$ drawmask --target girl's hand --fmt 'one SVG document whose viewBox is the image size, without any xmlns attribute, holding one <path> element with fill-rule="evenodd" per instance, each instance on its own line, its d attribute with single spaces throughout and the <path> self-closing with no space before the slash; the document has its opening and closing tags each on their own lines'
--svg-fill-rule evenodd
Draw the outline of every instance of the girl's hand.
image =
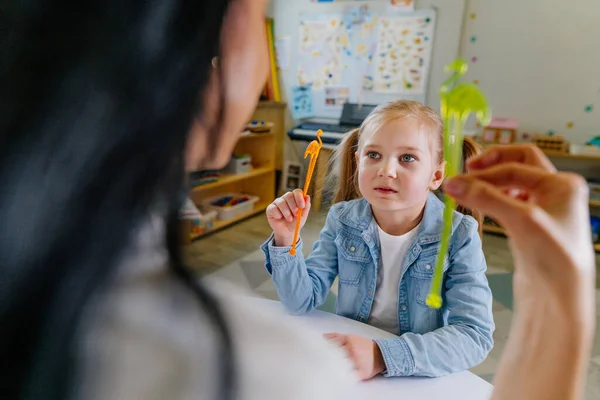
<svg viewBox="0 0 600 400">
<path fill-rule="evenodd" d="M 297 189 L 292 192 L 289 192 L 277 199 L 267 207 L 266 214 L 269 224 L 273 230 L 275 243 L 276 246 L 284 247 L 292 245 L 298 211 L 302 208 L 303 212 L 300 227 L 301 228 L 305 225 L 310 209 L 310 196 L 303 196 L 302 190 Z"/>
<path fill-rule="evenodd" d="M 515 266 L 515 300 L 523 302 L 528 299 L 555 302 L 558 307 L 572 313 L 575 318 L 583 311 L 587 314 L 590 310 L 589 300 L 593 293 L 595 263 L 589 222 L 588 189 L 586 181 L 580 176 L 572 173 L 558 172 L 538 147 L 530 145 L 515 145 L 511 146 L 494 146 L 468 162 L 469 174 L 449 180 L 444 187 L 444 191 L 466 207 L 477 209 L 497 220 L 505 229 L 509 238 Z"/>
<path fill-rule="evenodd" d="M 346 352 L 353 363 L 361 380 L 367 380 L 385 371 L 386 367 L 382 354 L 378 346 L 373 340 L 355 335 L 344 335 L 336 333 L 325 334 L 326 339 L 332 340 L 342 347 Z"/>
</svg>

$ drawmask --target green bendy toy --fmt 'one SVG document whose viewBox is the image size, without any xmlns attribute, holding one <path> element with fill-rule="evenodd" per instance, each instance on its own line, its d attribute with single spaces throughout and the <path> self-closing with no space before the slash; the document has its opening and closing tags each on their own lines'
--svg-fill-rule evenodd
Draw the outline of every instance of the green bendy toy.
<svg viewBox="0 0 600 400">
<path fill-rule="evenodd" d="M 458 59 L 446 66 L 445 71 L 452 74 L 442 85 L 440 89 L 441 115 L 444 124 L 443 139 L 444 156 L 446 177 L 450 178 L 455 176 L 461 171 L 461 165 L 464 127 L 470 114 L 474 112 L 482 127 L 489 123 L 491 114 L 486 98 L 476 85 L 467 83 L 457 83 L 458 79 L 466 73 L 468 68 L 467 64 L 463 59 Z M 445 207 L 443 217 L 443 228 L 441 240 L 430 292 L 427 298 L 426 302 L 429 307 L 437 309 L 442 306 L 441 288 L 442 284 L 443 266 L 448 250 L 452 226 L 452 215 L 456 207 L 456 201 L 448 196 L 444 196 Z"/>
</svg>

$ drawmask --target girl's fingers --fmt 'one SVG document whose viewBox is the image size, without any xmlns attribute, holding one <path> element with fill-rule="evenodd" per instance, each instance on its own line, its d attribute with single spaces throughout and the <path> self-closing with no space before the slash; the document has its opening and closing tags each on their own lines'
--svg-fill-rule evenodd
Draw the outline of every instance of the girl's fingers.
<svg viewBox="0 0 600 400">
<path fill-rule="evenodd" d="M 323 336 L 327 339 L 335 339 L 341 336 L 343 336 L 338 333 L 327 333 Z"/>
<path fill-rule="evenodd" d="M 341 346 L 345 346 L 346 342 L 347 342 L 346 337 L 347 336 L 337 333 L 329 333 L 324 335 L 325 338 L 334 342 L 338 345 Z"/>
<path fill-rule="evenodd" d="M 305 196 L 304 199 L 304 203 L 303 218 L 306 219 L 308 215 L 311 208 L 311 201 L 310 196 Z"/>
<path fill-rule="evenodd" d="M 287 204 L 291 212 L 292 216 L 292 220 L 296 217 L 298 209 L 298 206 L 295 199 L 294 195 L 290 193 L 290 194 L 283 197 L 283 198 Z"/>
<path fill-rule="evenodd" d="M 271 203 L 267 208 L 266 213 L 268 218 L 279 220 L 284 218 L 278 207 L 274 204 L 276 203 Z"/>
<path fill-rule="evenodd" d="M 540 148 L 536 146 L 527 144 L 521 145 L 500 145 L 492 146 L 479 155 L 472 158 L 467 162 L 467 168 L 472 171 L 485 169 L 495 165 L 513 162 L 541 168 L 549 172 L 556 172 L 556 168 L 544 154 Z"/>
<path fill-rule="evenodd" d="M 289 221 L 293 221 L 293 215 L 291 210 L 286 200 L 282 198 L 279 198 L 275 200 L 274 204 L 276 205 L 283 216 L 283 218 Z"/>
<path fill-rule="evenodd" d="M 305 208 L 305 197 L 303 191 L 299 189 L 295 189 L 293 192 L 294 199 L 298 208 L 303 209 Z"/>
</svg>

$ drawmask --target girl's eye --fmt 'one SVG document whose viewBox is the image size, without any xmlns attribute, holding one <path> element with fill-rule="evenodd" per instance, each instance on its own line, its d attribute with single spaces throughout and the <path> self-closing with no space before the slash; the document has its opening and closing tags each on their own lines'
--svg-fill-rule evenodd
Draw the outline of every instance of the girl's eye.
<svg viewBox="0 0 600 400">
<path fill-rule="evenodd" d="M 371 151 L 367 153 L 367 156 L 371 159 L 379 159 L 381 157 L 379 153 Z"/>
<path fill-rule="evenodd" d="M 416 160 L 417 159 L 413 156 L 409 154 L 404 154 L 406 155 L 402 155 L 400 158 L 401 161 L 406 163 L 410 163 Z"/>
</svg>

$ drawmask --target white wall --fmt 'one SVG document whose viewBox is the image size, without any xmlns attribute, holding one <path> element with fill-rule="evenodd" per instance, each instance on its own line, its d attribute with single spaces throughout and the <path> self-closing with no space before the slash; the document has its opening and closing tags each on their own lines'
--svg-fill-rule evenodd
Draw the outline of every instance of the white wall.
<svg viewBox="0 0 600 400">
<path fill-rule="evenodd" d="M 437 91 L 444 75 L 439 66 L 444 64 L 440 59 L 456 53 L 469 60 L 475 55 L 479 60 L 470 64 L 470 69 L 465 79 L 477 80 L 490 101 L 494 115 L 519 118 L 521 132 L 544 133 L 550 130 L 574 143 L 581 143 L 600 134 L 600 0 L 417 0 L 417 8 L 426 8 L 432 5 L 454 6 L 457 13 L 464 13 L 463 20 L 445 19 L 443 13 L 438 11 L 438 24 L 457 24 L 462 31 L 460 44 L 434 48 L 432 67 L 427 104 L 437 108 Z M 271 0 L 270 15 L 275 18 L 276 35 L 296 34 L 298 13 L 307 8 L 314 11 L 316 7 L 323 12 L 339 10 L 340 4 L 350 4 L 354 2 L 313 4 L 310 0 Z M 299 159 L 298 154 L 304 153 L 301 145 L 293 145 L 288 140 L 285 151 L 287 159 Z M 588 104 L 595 106 L 591 113 L 584 112 Z M 286 76 L 282 76 L 283 87 L 289 86 Z M 287 127 L 291 127 L 293 122 L 288 114 Z M 475 44 L 470 41 L 473 35 L 477 37 Z M 477 13 L 476 19 L 471 18 L 471 13 Z M 568 122 L 573 122 L 572 128 L 567 127 Z"/>
<path fill-rule="evenodd" d="M 471 80 L 477 79 L 482 89 L 490 101 L 494 115 L 520 118 L 521 131 L 532 133 L 545 133 L 549 130 L 564 136 L 573 143 L 580 143 L 600 134 L 600 0 L 468 0 L 464 22 L 461 55 L 469 60 L 475 55 L 479 60 L 471 64 L 467 77 Z M 585 113 L 585 108 L 589 103 L 595 106 L 593 112 Z M 478 40 L 473 44 L 470 39 L 475 34 Z M 566 126 L 569 122 L 575 123 L 571 129 Z M 476 19 L 471 18 L 471 13 L 477 13 Z"/>
</svg>

